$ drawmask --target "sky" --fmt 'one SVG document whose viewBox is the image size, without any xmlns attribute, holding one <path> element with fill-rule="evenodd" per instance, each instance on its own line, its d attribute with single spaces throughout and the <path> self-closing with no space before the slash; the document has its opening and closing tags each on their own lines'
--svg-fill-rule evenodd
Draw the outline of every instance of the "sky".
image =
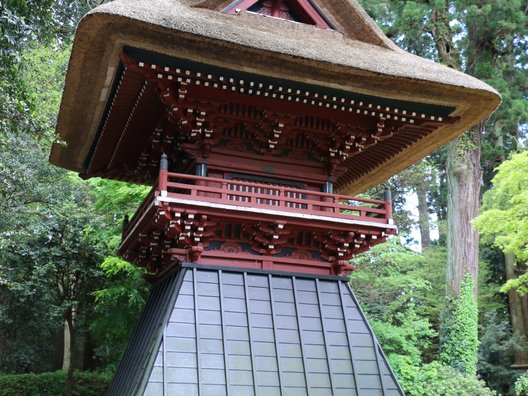
<svg viewBox="0 0 528 396">
<path fill-rule="evenodd" d="M 421 240 L 420 233 L 418 225 L 418 199 L 417 195 L 413 192 L 405 195 L 406 204 L 404 205 L 404 209 L 409 211 L 411 213 L 411 217 L 414 222 L 410 235 L 412 237 L 412 241 L 408 242 L 401 236 L 401 241 L 404 245 L 412 250 L 417 252 L 421 252 Z M 430 234 L 432 241 L 437 240 L 439 236 L 437 225 L 437 218 L 436 214 L 432 214 L 429 219 L 431 227 Z"/>
</svg>

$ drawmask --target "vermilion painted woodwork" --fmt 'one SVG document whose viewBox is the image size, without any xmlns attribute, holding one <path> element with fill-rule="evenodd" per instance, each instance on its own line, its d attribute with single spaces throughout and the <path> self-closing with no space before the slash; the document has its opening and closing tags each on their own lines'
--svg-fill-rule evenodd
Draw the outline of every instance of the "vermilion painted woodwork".
<svg viewBox="0 0 528 396">
<path fill-rule="evenodd" d="M 100 129 L 100 134 L 87 161 L 89 177 L 101 172 L 107 177 L 150 183 L 157 180 L 154 188 L 125 228 L 119 254 L 126 259 L 146 268 L 154 281 L 180 262 L 330 275 L 345 275 L 355 268 L 348 261 L 354 256 L 383 241 L 397 230 L 393 224 L 390 197 L 383 201 L 362 199 L 321 192 L 324 185 L 337 185 L 354 168 L 356 177 L 442 125 L 457 120 L 444 115 L 431 115 L 394 104 L 383 104 L 375 99 L 260 77 L 235 74 L 219 69 L 204 72 L 187 64 L 166 66 L 137 60 L 124 53 L 119 57 L 123 70 Z M 193 176 L 198 171 L 207 176 Z"/>
<path fill-rule="evenodd" d="M 270 171 L 296 179 L 300 170 L 310 170 L 302 177 L 323 182 L 329 178 L 339 187 L 340 182 L 349 182 L 440 126 L 457 120 L 449 117 L 432 116 L 412 110 L 379 104 L 372 100 L 351 99 L 342 96 L 290 85 L 286 82 L 263 82 L 257 78 L 237 77 L 220 71 L 208 73 L 187 68 L 170 67 L 140 61 L 122 53 L 120 58 L 124 69 L 91 154 L 87 161 L 87 177 L 103 174 L 107 177 L 152 184 L 157 176 L 159 158 L 164 151 L 180 173 L 193 172 L 194 166 L 206 159 L 212 166 L 225 167 L 233 154 L 241 159 L 237 166 L 249 173 L 265 173 Z M 355 174 L 345 174 L 346 169 L 354 169 Z"/>
<path fill-rule="evenodd" d="M 124 258 L 148 269 L 155 278 L 160 276 L 181 261 L 213 265 L 245 267 L 330 275 L 344 275 L 355 268 L 347 262 L 351 257 L 385 240 L 388 235 L 396 232 L 391 220 L 391 201 L 379 201 L 322 193 L 317 191 L 252 182 L 179 174 L 161 170 L 158 182 L 135 215 L 124 229 L 123 238 L 119 251 Z"/>
</svg>

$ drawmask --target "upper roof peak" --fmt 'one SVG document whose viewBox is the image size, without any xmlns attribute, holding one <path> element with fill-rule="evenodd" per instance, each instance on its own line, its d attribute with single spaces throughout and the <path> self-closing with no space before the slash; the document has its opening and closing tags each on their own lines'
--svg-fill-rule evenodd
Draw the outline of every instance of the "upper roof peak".
<svg viewBox="0 0 528 396">
<path fill-rule="evenodd" d="M 329 29 L 335 28 L 330 21 L 313 1 L 309 0 L 235 0 L 228 6 L 221 11 L 228 14 L 234 14 L 244 10 L 268 16 L 307 24 L 314 25 L 320 28 Z"/>
<path fill-rule="evenodd" d="M 210 0 L 196 1 L 190 0 L 189 5 L 200 8 L 205 8 L 235 15 L 247 12 L 267 15 L 283 19 L 295 21 L 316 26 L 320 28 L 337 30 L 347 38 L 395 50 L 400 49 L 385 36 L 381 30 L 362 8 L 356 0 L 341 1 L 337 0 L 224 0 Z"/>
</svg>

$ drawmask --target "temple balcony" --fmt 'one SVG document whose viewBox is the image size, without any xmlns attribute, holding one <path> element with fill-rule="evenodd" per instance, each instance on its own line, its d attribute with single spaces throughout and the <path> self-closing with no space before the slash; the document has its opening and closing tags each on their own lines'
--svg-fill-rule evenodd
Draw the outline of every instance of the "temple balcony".
<svg viewBox="0 0 528 396">
<path fill-rule="evenodd" d="M 384 201 L 357 198 L 302 189 L 259 181 L 245 181 L 180 174 L 161 170 L 158 181 L 132 219 L 124 225 L 122 242 L 118 253 L 127 260 L 147 269 L 156 278 L 162 275 L 175 265 L 184 262 L 222 266 L 229 266 L 331 275 L 342 275 L 351 272 L 355 268 L 348 263 L 350 258 L 385 240 L 388 235 L 396 233 L 396 227 L 393 223 L 390 196 Z"/>
</svg>

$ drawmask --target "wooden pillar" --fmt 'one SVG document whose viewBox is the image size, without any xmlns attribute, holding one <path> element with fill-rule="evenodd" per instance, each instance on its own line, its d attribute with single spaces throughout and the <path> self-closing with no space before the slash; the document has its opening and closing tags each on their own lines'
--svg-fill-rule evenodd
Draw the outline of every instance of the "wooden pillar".
<svg viewBox="0 0 528 396">
<path fill-rule="evenodd" d="M 392 219 L 392 195 L 391 190 L 389 184 L 385 186 L 384 196 L 386 215 L 386 219 Z"/>
</svg>

